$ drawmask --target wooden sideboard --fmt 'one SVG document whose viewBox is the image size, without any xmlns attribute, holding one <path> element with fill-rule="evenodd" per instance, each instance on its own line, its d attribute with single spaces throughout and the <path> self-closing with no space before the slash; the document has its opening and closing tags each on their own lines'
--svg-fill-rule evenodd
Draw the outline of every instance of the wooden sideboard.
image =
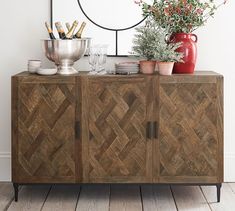
<svg viewBox="0 0 235 211">
<path fill-rule="evenodd" d="M 69 76 L 54 75 L 49 77 L 33 75 L 25 72 L 12 76 L 12 179 L 15 189 L 15 199 L 18 200 L 18 186 L 25 184 L 58 183 L 139 183 L 213 185 L 217 185 L 218 202 L 220 198 L 220 188 L 223 181 L 223 77 L 216 72 L 197 72 L 193 75 L 174 75 L 170 76 L 148 75 L 140 75 L 120 76 L 116 75 L 98 76 L 91 76 L 87 74 L 80 74 Z"/>
</svg>

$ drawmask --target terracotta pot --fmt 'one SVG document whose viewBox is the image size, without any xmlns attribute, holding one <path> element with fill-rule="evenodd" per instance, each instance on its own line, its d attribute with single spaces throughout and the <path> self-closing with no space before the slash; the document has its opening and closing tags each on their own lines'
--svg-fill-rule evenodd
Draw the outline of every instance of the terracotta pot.
<svg viewBox="0 0 235 211">
<path fill-rule="evenodd" d="M 158 62 L 158 66 L 159 74 L 162 75 L 171 75 L 172 73 L 173 68 L 174 66 L 174 62 Z"/>
<path fill-rule="evenodd" d="M 158 61 L 156 61 L 155 70 L 155 72 L 159 72 L 158 65 Z"/>
<path fill-rule="evenodd" d="M 182 46 L 176 50 L 178 51 L 176 52 L 180 52 L 184 54 L 184 55 L 183 59 L 184 63 L 175 63 L 173 71 L 173 73 L 179 74 L 182 73 L 186 74 L 190 74 L 194 73 L 197 57 L 197 36 L 194 34 L 180 33 L 176 33 L 170 36 L 170 42 L 182 42 Z"/>
<path fill-rule="evenodd" d="M 155 70 L 156 62 L 157 61 L 149 61 L 146 60 L 138 62 L 140 63 L 140 72 L 144 74 L 153 74 Z"/>
</svg>

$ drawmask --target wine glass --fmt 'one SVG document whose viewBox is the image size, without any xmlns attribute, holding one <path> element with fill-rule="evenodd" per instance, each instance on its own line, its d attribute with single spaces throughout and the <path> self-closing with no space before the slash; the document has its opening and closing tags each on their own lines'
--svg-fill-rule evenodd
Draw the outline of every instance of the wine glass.
<svg viewBox="0 0 235 211">
<path fill-rule="evenodd" d="M 96 72 L 98 60 L 99 58 L 98 50 L 97 46 L 92 46 L 89 48 L 88 55 L 88 59 L 91 69 L 90 74 L 95 74 L 98 72 Z"/>
<path fill-rule="evenodd" d="M 105 65 L 107 61 L 107 50 L 108 46 L 106 45 L 100 45 L 98 51 L 98 66 L 99 70 L 98 68 L 98 73 L 105 73 Z"/>
</svg>

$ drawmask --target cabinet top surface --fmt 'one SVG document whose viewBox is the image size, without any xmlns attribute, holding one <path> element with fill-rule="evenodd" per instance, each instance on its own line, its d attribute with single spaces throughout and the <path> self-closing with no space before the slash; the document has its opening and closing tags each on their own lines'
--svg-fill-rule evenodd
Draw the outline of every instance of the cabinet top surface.
<svg viewBox="0 0 235 211">
<path fill-rule="evenodd" d="M 58 75 L 58 74 L 51 76 L 43 76 L 35 74 L 32 74 L 27 71 L 23 71 L 13 76 L 16 77 L 30 77 L 37 78 L 41 77 L 48 78 L 72 78 L 76 76 L 86 77 L 93 78 L 113 77 L 116 78 L 128 78 L 148 76 L 159 76 L 163 78 L 176 78 L 180 77 L 181 78 L 188 77 L 207 76 L 222 76 L 221 74 L 211 71 L 195 71 L 195 73 L 193 74 L 173 74 L 169 76 L 161 76 L 157 73 L 153 75 L 134 74 L 132 75 L 114 75 L 110 74 L 104 75 L 89 75 L 88 72 L 81 72 L 77 74 L 69 75 Z"/>
</svg>

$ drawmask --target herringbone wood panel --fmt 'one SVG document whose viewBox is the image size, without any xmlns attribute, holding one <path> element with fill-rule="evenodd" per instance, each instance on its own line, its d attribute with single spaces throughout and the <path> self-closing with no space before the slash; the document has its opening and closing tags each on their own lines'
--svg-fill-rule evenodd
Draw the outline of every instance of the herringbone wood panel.
<svg viewBox="0 0 235 211">
<path fill-rule="evenodd" d="M 31 178 L 33 178 L 39 182 L 59 182 L 61 178 L 62 182 L 67 182 L 75 180 L 74 142 L 75 103 L 75 85 L 59 84 L 21 84 L 19 88 L 19 102 L 18 128 L 19 132 L 18 151 L 19 172 L 16 174 L 20 176 L 19 180 L 29 178 L 29 183 Z"/>
<path fill-rule="evenodd" d="M 93 81 L 89 83 L 89 129 L 90 133 L 89 150 L 89 178 L 94 181 L 95 179 L 103 181 L 118 181 L 118 178 L 122 181 L 122 178 L 128 179 L 128 177 L 136 181 L 134 178 L 139 179 L 139 181 L 146 179 L 147 155 L 146 126 L 146 85 L 145 81 L 132 83 L 130 82 L 123 83 L 117 82 L 109 83 Z"/>
<path fill-rule="evenodd" d="M 142 183 L 148 182 L 161 183 L 221 183 L 223 179 L 223 78 L 217 74 L 208 72 L 203 72 L 192 75 L 154 76 L 137 75 L 133 76 L 90 76 L 86 75 L 41 77 L 26 73 L 20 74 L 12 78 L 12 169 L 13 183 L 42 183 L 95 182 Z M 146 125 L 150 126 L 148 132 L 150 137 L 146 138 Z M 160 130 L 154 132 L 160 125 Z"/>
<path fill-rule="evenodd" d="M 215 83 L 202 84 L 198 83 L 182 84 L 171 83 L 167 84 L 161 84 L 160 89 L 160 159 L 160 176 L 217 176 L 218 161 L 217 158 L 218 152 L 217 121 L 218 114 L 216 96 L 217 88 Z"/>
</svg>

